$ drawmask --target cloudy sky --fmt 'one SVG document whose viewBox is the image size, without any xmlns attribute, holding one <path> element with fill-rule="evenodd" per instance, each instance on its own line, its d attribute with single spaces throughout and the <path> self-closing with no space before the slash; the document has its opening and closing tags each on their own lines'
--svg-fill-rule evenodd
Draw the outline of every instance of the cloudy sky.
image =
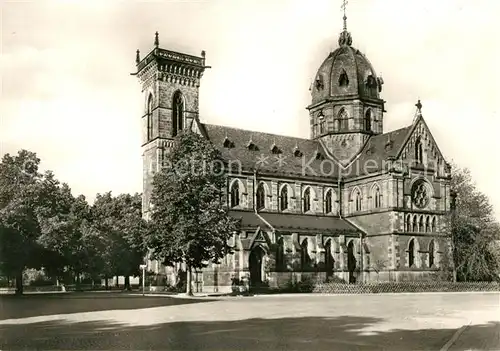
<svg viewBox="0 0 500 351">
<path fill-rule="evenodd" d="M 206 50 L 208 64 L 212 66 L 202 80 L 200 103 L 202 121 L 274 133 L 308 137 L 308 115 L 305 108 L 310 102 L 309 86 L 319 65 L 337 45 L 338 34 L 342 28 L 341 0 L 212 0 L 190 1 L 8 1 L 4 0 L 1 5 L 1 36 L 0 153 L 14 153 L 22 147 L 38 153 L 44 169 L 52 169 L 61 180 L 69 183 L 75 194 L 84 193 L 91 201 L 96 193 L 111 190 L 116 193 L 141 191 L 142 175 L 140 120 L 142 99 L 138 82 L 129 74 L 135 70 L 135 50 L 140 49 L 143 56 L 153 48 L 154 31 L 160 31 L 160 47 L 197 55 Z M 353 37 L 353 46 L 364 52 L 385 81 L 382 97 L 386 100 L 385 131 L 412 123 L 417 98 L 422 99 L 424 116 L 447 159 L 470 168 L 480 189 L 489 194 L 500 218 L 500 193 L 498 186 L 500 138 L 500 117 L 496 100 L 500 95 L 499 45 L 500 27 L 498 23 L 500 4 L 499 0 L 404 0 L 350 0 L 348 7 L 348 28 Z"/>
</svg>

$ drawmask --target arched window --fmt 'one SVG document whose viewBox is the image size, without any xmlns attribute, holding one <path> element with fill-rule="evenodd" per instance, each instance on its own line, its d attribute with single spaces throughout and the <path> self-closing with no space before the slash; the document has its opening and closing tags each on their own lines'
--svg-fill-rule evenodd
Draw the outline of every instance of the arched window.
<svg viewBox="0 0 500 351">
<path fill-rule="evenodd" d="M 307 268 L 309 267 L 310 259 L 308 251 L 308 242 L 307 238 L 305 239 L 304 239 L 301 245 L 301 266 L 303 271 L 308 269 Z"/>
<path fill-rule="evenodd" d="M 320 119 L 319 128 L 320 129 L 319 133 L 321 134 L 325 133 L 325 121 L 324 119 Z"/>
<path fill-rule="evenodd" d="M 426 217 L 425 232 L 429 232 L 431 231 L 430 222 L 430 217 L 428 216 Z"/>
<path fill-rule="evenodd" d="M 411 215 L 407 215 L 406 218 L 406 230 L 407 232 L 411 232 L 412 230 Z"/>
<path fill-rule="evenodd" d="M 265 207 L 265 191 L 263 183 L 260 183 L 257 188 L 256 197 L 256 203 L 258 211 L 260 209 L 266 208 Z"/>
<path fill-rule="evenodd" d="M 373 207 L 376 208 L 380 208 L 381 206 L 381 199 L 380 190 L 378 186 L 375 186 L 373 189 L 373 195 L 372 193 L 373 199 Z"/>
<path fill-rule="evenodd" d="M 422 232 L 425 230 L 424 225 L 424 220 L 423 216 L 420 216 L 419 223 L 419 231 Z"/>
<path fill-rule="evenodd" d="M 281 190 L 280 195 L 280 210 L 283 211 L 287 209 L 288 209 L 288 186 L 286 185 L 284 185 Z"/>
<path fill-rule="evenodd" d="M 408 263 L 409 267 L 410 267 L 414 266 L 415 262 L 415 240 L 413 239 L 411 239 L 408 246 Z"/>
<path fill-rule="evenodd" d="M 429 254 L 429 267 L 431 267 L 433 266 L 435 262 L 434 261 L 435 249 L 434 240 L 431 240 L 429 244 L 428 252 Z"/>
<path fill-rule="evenodd" d="M 423 146 L 420 138 L 419 137 L 415 143 L 415 162 L 419 163 L 419 164 L 423 163 Z"/>
<path fill-rule="evenodd" d="M 237 180 L 233 182 L 233 183 L 230 190 L 231 195 L 230 202 L 231 207 L 239 206 L 240 202 L 239 182 L 238 180 Z"/>
<path fill-rule="evenodd" d="M 413 223 L 412 227 L 414 228 L 412 228 L 413 230 L 411 231 L 416 232 L 418 231 L 418 222 L 417 217 L 415 214 L 413 217 Z"/>
<path fill-rule="evenodd" d="M 283 271 L 285 267 L 284 257 L 284 253 L 285 249 L 284 246 L 284 242 L 283 238 L 280 238 L 277 243 L 276 252 L 276 270 L 279 271 Z"/>
<path fill-rule="evenodd" d="M 324 212 L 327 213 L 331 213 L 333 209 L 332 202 L 332 190 L 328 190 L 326 193 L 325 198 Z"/>
<path fill-rule="evenodd" d="M 181 92 L 177 91 L 174 95 L 173 99 L 172 114 L 172 136 L 176 136 L 184 127 L 184 99 Z"/>
<path fill-rule="evenodd" d="M 361 211 L 362 207 L 362 200 L 360 191 L 357 188 L 354 195 L 355 206 L 355 210 L 357 211 Z"/>
<path fill-rule="evenodd" d="M 339 128 L 341 131 L 344 130 L 348 130 L 348 119 L 349 117 L 347 112 L 343 107 L 338 114 L 339 124 Z"/>
<path fill-rule="evenodd" d="M 367 131 L 371 131 L 371 124 L 372 114 L 370 109 L 368 109 L 365 114 L 365 130 Z"/>
<path fill-rule="evenodd" d="M 147 105 L 147 139 L 148 141 L 152 139 L 153 137 L 153 97 L 151 93 L 148 98 Z"/>
<path fill-rule="evenodd" d="M 437 221 L 435 216 L 432 221 L 431 230 L 431 232 L 436 232 L 437 230 L 437 223 L 436 223 Z"/>
<path fill-rule="evenodd" d="M 345 70 L 343 69 L 339 77 L 339 82 L 338 80 L 339 86 L 343 87 L 348 86 L 349 82 L 348 76 Z"/>
<path fill-rule="evenodd" d="M 306 188 L 305 192 L 304 190 L 303 201 L 303 211 L 304 213 L 310 211 L 311 207 L 311 199 L 310 188 Z"/>
</svg>

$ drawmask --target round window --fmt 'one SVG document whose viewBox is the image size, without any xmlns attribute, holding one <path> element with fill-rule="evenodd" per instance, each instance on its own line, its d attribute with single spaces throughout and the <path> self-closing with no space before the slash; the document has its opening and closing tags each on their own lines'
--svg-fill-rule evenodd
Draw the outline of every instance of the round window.
<svg viewBox="0 0 500 351">
<path fill-rule="evenodd" d="M 425 181 L 423 180 L 418 180 L 413 184 L 412 191 L 412 198 L 413 202 L 417 207 L 422 208 L 426 206 L 429 202 L 429 193 L 428 188 Z"/>
</svg>

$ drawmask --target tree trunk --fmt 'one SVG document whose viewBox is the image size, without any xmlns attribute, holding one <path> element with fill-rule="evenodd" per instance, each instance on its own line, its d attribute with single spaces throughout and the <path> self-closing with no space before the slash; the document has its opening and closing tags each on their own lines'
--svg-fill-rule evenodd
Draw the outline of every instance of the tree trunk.
<svg viewBox="0 0 500 351">
<path fill-rule="evenodd" d="M 115 287 L 119 287 L 119 277 L 117 274 L 116 278 L 116 282 Z"/>
<path fill-rule="evenodd" d="M 75 286 L 76 284 L 75 290 L 77 291 L 81 291 L 81 286 L 80 273 L 76 273 L 76 282 Z"/>
<path fill-rule="evenodd" d="M 127 290 L 131 290 L 130 283 L 130 276 L 128 275 L 125 276 L 124 289 Z"/>
<path fill-rule="evenodd" d="M 192 272 L 191 267 L 190 265 L 186 265 L 187 270 L 186 271 L 186 277 L 187 275 L 186 284 L 186 294 L 189 296 L 193 296 L 192 285 Z"/>
<path fill-rule="evenodd" d="M 23 271 L 22 269 L 16 273 L 16 278 L 15 276 L 16 282 L 16 287 L 15 294 L 18 295 L 22 295 L 23 293 Z"/>
<path fill-rule="evenodd" d="M 108 279 L 109 279 L 107 275 L 104 276 L 105 284 L 105 290 L 109 290 L 109 283 Z"/>
</svg>

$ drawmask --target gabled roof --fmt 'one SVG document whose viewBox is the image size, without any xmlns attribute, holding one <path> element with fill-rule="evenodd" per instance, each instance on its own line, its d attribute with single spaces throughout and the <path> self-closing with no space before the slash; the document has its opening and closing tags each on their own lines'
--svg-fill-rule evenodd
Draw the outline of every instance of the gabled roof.
<svg viewBox="0 0 500 351">
<path fill-rule="evenodd" d="M 397 156 L 411 130 L 413 129 L 413 125 L 411 125 L 406 127 L 382 134 L 370 137 L 365 144 L 362 150 L 357 157 L 344 172 L 347 178 L 373 173 L 383 170 L 384 162 L 388 160 L 388 158 Z"/>
<path fill-rule="evenodd" d="M 319 141 L 267 133 L 246 130 L 224 126 L 200 123 L 196 120 L 199 131 L 206 137 L 220 150 L 224 159 L 232 162 L 233 171 L 239 162 L 243 170 L 252 171 L 256 168 L 261 175 L 265 174 L 295 177 L 303 176 L 308 177 L 326 178 L 330 180 L 336 180 L 340 171 L 345 179 L 382 171 L 387 160 L 392 157 L 397 158 L 417 124 L 418 120 L 412 125 L 379 135 L 371 136 L 367 141 L 360 152 L 348 167 L 343 168 L 332 158 Z M 322 159 L 332 159 L 327 163 L 321 168 Z"/>
<path fill-rule="evenodd" d="M 415 129 L 416 129 L 420 122 L 422 123 L 432 139 L 432 141 L 434 144 L 436 149 L 440 156 L 444 159 L 444 156 L 438 146 L 431 132 L 431 131 L 422 115 L 419 115 L 411 126 L 408 127 L 409 131 L 400 148 L 395 156 L 395 157 L 399 157 L 402 151 L 408 142 Z"/>
<path fill-rule="evenodd" d="M 234 161 L 233 166 L 239 161 L 243 169 L 252 170 L 257 168 L 260 174 L 268 173 L 295 176 L 321 177 L 321 157 L 326 158 L 326 153 L 318 141 L 293 137 L 246 130 L 217 125 L 203 124 L 204 134 L 221 152 L 224 159 L 230 161 Z M 322 177 L 331 179 L 335 178 L 338 173 L 339 166 L 330 161 L 328 166 L 324 166 L 324 172 L 332 173 Z M 330 172 L 329 167 L 334 164 L 334 170 Z M 304 167 L 305 163 L 310 167 Z"/>
</svg>

